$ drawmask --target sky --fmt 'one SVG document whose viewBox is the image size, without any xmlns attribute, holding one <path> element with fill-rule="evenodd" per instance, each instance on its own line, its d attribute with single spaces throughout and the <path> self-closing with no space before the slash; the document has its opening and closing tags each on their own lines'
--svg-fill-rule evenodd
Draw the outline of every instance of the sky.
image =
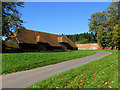
<svg viewBox="0 0 120 90">
<path fill-rule="evenodd" d="M 23 24 L 26 28 L 27 29 L 38 31 L 50 33 L 55 34 L 79 34 L 84 32 L 88 32 L 89 30 L 89 28 L 88 23 L 90 18 L 93 13 L 100 12 L 106 9 L 111 3 L 112 2 L 25 2 L 24 4 L 24 8 L 20 8 L 20 13 L 22 13 L 21 18 L 22 19 L 23 19 L 25 23 Z"/>
</svg>

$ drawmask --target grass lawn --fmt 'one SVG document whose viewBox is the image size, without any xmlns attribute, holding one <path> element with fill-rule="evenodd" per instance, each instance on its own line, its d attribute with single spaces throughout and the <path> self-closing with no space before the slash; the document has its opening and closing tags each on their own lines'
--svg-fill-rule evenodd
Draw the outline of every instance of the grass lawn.
<svg viewBox="0 0 120 90">
<path fill-rule="evenodd" d="M 29 88 L 118 88 L 118 51 L 116 50 L 112 51 L 114 50 L 106 50 L 104 51 L 108 51 L 112 52 L 112 54 L 108 56 L 102 58 L 98 60 L 96 60 L 87 64 L 65 72 L 59 74 L 51 77 L 47 79 L 43 80 L 40 82 L 38 82 L 28 87 Z"/>
<path fill-rule="evenodd" d="M 41 53 L 43 52 L 26 53 L 10 53 L 2 54 L 2 74 L 4 74 L 14 72 L 26 70 L 34 68 L 40 67 L 51 64 L 55 64 L 56 63 L 65 61 L 78 58 L 84 57 L 90 55 L 95 54 L 96 52 L 89 50 L 77 50 L 79 51 L 75 51 L 61 52 L 47 52 Z"/>
</svg>

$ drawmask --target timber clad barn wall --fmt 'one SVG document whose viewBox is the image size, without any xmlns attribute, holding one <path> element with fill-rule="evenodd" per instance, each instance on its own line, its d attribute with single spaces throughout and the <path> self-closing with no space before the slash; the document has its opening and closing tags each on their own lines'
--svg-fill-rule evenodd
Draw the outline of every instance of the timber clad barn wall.
<svg viewBox="0 0 120 90">
<path fill-rule="evenodd" d="M 25 29 L 19 30 L 19 34 L 17 29 L 14 33 L 13 31 L 13 36 L 10 36 L 5 40 L 7 44 L 10 39 L 13 43 L 13 41 L 16 42 L 19 48 L 20 49 L 24 51 L 65 51 L 72 50 L 76 50 L 78 49 L 76 45 L 69 39 L 66 36 L 62 35 L 57 35 L 48 33 L 35 31 Z M 13 39 L 13 38 L 17 40 L 16 41 L 14 40 Z"/>
<path fill-rule="evenodd" d="M 77 44 L 78 50 L 92 50 L 99 49 L 100 48 L 97 43 L 92 43 L 90 44 Z"/>
</svg>

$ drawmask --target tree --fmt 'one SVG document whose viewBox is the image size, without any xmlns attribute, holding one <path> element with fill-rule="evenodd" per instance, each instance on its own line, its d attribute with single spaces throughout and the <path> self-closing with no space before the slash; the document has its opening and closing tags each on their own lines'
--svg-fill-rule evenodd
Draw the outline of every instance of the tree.
<svg viewBox="0 0 120 90">
<path fill-rule="evenodd" d="M 91 19 L 89 19 L 89 25 L 88 23 L 89 27 L 89 32 L 94 32 L 95 34 L 96 36 L 97 34 L 97 33 L 101 24 L 102 26 L 104 22 L 105 24 L 104 20 L 105 22 L 107 18 L 106 16 L 106 12 L 104 10 L 103 12 L 95 13 L 91 15 Z"/>
<path fill-rule="evenodd" d="M 92 31 L 90 34 L 90 43 L 96 43 L 96 38 L 94 34 L 93 33 Z"/>
<path fill-rule="evenodd" d="M 2 2 L 2 36 L 10 36 L 8 35 L 12 34 L 12 32 L 19 28 L 25 28 L 22 26 L 23 20 L 20 19 L 21 14 L 19 13 L 18 9 L 19 7 L 23 7 L 23 2 Z"/>
<path fill-rule="evenodd" d="M 100 47 L 106 48 L 105 47 L 107 46 L 106 42 L 107 36 L 107 32 L 103 27 L 102 25 L 101 25 L 98 31 L 97 36 L 97 41 Z"/>
<path fill-rule="evenodd" d="M 81 39 L 81 40 L 76 43 L 78 44 L 84 44 L 89 43 L 89 40 L 85 38 Z"/>
<path fill-rule="evenodd" d="M 110 46 L 115 47 L 116 47 L 116 45 L 118 46 L 116 42 L 115 44 L 115 40 L 117 43 L 116 38 L 118 41 L 117 37 L 118 39 L 118 32 L 117 34 L 118 29 L 115 28 L 117 28 L 116 24 L 117 26 L 119 22 L 118 18 L 119 20 L 118 13 L 118 2 L 112 2 L 111 4 L 105 11 L 97 13 L 92 14 L 91 17 L 89 24 L 89 31 L 91 32 L 95 32 L 95 33 L 97 36 L 97 40 L 98 44 L 104 48 L 105 46 L 112 47 Z M 117 35 L 117 36 L 115 35 L 116 33 Z"/>
<path fill-rule="evenodd" d="M 95 35 L 91 32 L 91 33 L 86 32 L 88 33 L 75 34 L 73 35 L 66 35 L 69 39 L 78 44 L 92 43 L 96 43 L 95 39 Z"/>
<path fill-rule="evenodd" d="M 113 36 L 112 41 L 115 47 L 119 48 L 120 47 L 119 43 L 120 45 L 120 36 L 119 29 L 120 31 L 120 26 L 116 25 L 114 28 L 113 32 Z"/>
</svg>

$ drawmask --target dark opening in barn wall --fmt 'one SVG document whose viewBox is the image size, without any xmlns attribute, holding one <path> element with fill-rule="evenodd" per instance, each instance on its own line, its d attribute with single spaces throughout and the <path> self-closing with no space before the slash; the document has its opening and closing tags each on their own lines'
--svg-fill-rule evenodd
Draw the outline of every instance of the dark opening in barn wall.
<svg viewBox="0 0 120 90">
<path fill-rule="evenodd" d="M 41 51 L 45 51 L 54 50 L 54 46 L 53 48 L 50 44 L 46 43 L 38 42 L 37 46 L 38 44 L 38 50 Z"/>
<path fill-rule="evenodd" d="M 38 51 L 38 47 L 37 44 L 32 44 L 20 43 L 19 46 L 20 49 L 24 51 Z"/>
<path fill-rule="evenodd" d="M 30 44 L 20 43 L 19 45 L 21 50 L 26 51 L 24 52 L 28 51 L 32 51 L 30 52 L 35 51 L 41 52 L 48 51 L 62 51 L 62 48 L 60 47 L 54 47 L 47 43 L 42 43 L 40 42 L 36 44 Z"/>
<path fill-rule="evenodd" d="M 74 48 L 69 44 L 65 42 L 61 42 L 62 46 L 64 46 L 64 48 L 66 48 L 68 50 L 74 50 Z"/>
<path fill-rule="evenodd" d="M 46 43 L 38 42 L 38 47 L 39 51 L 62 51 L 62 48 L 61 47 L 53 46 L 49 45 L 51 44 Z"/>
</svg>

